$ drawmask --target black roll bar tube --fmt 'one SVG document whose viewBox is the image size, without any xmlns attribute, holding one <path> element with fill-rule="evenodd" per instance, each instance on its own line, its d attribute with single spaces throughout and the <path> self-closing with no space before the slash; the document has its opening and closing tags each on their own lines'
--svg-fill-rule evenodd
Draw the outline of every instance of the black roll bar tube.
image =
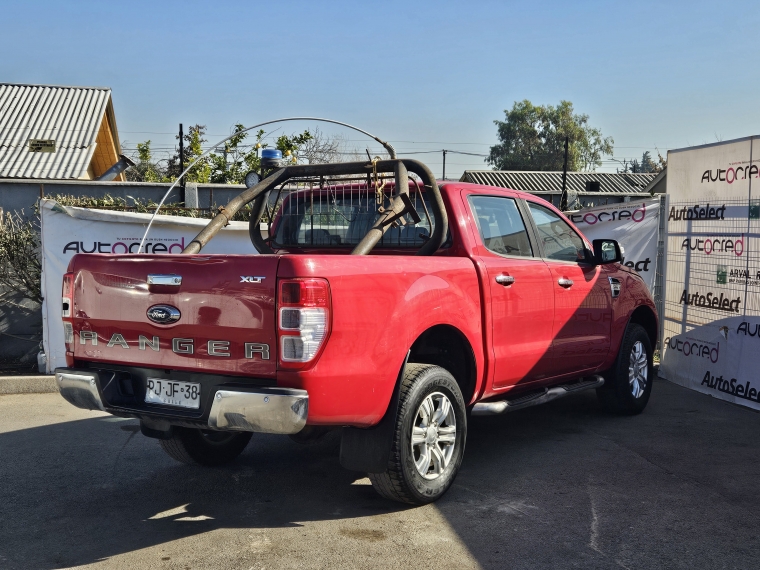
<svg viewBox="0 0 760 570">
<path fill-rule="evenodd" d="M 426 192 L 430 193 L 434 226 L 431 236 L 415 254 L 420 255 L 431 255 L 437 251 L 445 241 L 448 229 L 448 220 L 440 190 L 431 171 L 421 162 L 409 159 L 392 159 L 387 160 L 329 164 L 287 166 L 276 171 L 253 187 L 244 191 L 223 207 L 219 208 L 219 213 L 183 250 L 182 254 L 196 254 L 224 227 L 243 206 L 254 201 L 249 222 L 249 233 L 252 243 L 260 254 L 275 253 L 262 238 L 260 232 L 260 222 L 265 212 L 267 198 L 270 191 L 290 179 L 323 176 L 366 174 L 374 169 L 381 173 L 394 173 L 396 177 L 396 188 L 399 189 L 388 215 L 384 214 L 351 253 L 357 255 L 367 255 L 377 243 L 390 223 L 404 213 L 397 200 L 401 194 L 407 194 L 407 200 L 400 199 L 406 204 L 412 205 L 408 198 L 408 171 L 420 177 Z"/>
</svg>

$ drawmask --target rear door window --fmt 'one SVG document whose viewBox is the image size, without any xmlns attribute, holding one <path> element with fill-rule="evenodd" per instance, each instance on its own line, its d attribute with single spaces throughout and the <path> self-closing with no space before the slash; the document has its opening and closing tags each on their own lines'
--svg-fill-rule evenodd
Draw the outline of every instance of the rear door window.
<svg viewBox="0 0 760 570">
<path fill-rule="evenodd" d="M 538 236 L 542 243 L 545 257 L 549 259 L 572 262 L 578 262 L 586 260 L 586 249 L 583 241 L 580 237 L 563 219 L 550 209 L 529 201 L 527 203 L 538 231 Z"/>
<path fill-rule="evenodd" d="M 470 195 L 469 200 L 483 244 L 491 251 L 500 255 L 532 257 L 533 253 L 524 222 L 514 199 L 505 197 L 474 195 Z"/>
</svg>

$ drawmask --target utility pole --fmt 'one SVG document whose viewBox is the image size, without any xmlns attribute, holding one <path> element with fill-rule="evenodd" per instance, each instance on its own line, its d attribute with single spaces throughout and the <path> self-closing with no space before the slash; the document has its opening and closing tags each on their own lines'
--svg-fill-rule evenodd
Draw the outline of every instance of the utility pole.
<svg viewBox="0 0 760 570">
<path fill-rule="evenodd" d="M 446 170 L 445 172 L 446 164 L 446 156 L 448 151 L 444 149 L 443 151 L 442 149 L 443 159 L 443 170 L 442 179 L 445 180 L 446 178 Z"/>
<path fill-rule="evenodd" d="M 179 146 L 180 168 L 180 174 L 185 170 L 184 162 L 184 144 L 183 125 L 179 123 Z M 180 200 L 184 205 L 185 199 L 185 182 L 187 178 L 183 177 L 180 183 Z"/>
<path fill-rule="evenodd" d="M 560 210 L 563 212 L 567 210 L 567 192 L 566 185 L 567 175 L 568 161 L 569 141 L 569 137 L 566 137 L 565 141 L 564 156 L 564 160 L 562 182 L 562 189 L 560 201 Z"/>
</svg>

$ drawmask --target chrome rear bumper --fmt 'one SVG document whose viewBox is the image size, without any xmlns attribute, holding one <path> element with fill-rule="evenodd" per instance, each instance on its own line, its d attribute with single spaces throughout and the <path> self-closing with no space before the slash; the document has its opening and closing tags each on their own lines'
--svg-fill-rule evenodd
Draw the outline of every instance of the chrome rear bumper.
<svg viewBox="0 0 760 570">
<path fill-rule="evenodd" d="M 293 434 L 298 432 L 305 426 L 308 414 L 308 394 L 305 390 L 289 389 L 260 389 L 256 392 L 241 392 L 221 389 L 216 392 L 208 420 L 209 427 L 215 429 L 284 434 Z"/>
<path fill-rule="evenodd" d="M 298 432 L 305 426 L 308 415 L 309 396 L 305 390 L 282 388 L 258 388 L 248 391 L 240 391 L 221 389 L 215 391 L 207 422 L 208 428 L 217 430 L 244 431 L 283 434 L 293 434 Z M 108 411 L 100 396 L 97 383 L 98 379 L 97 374 L 83 370 L 74 370 L 66 369 L 55 374 L 59 391 L 64 398 L 73 405 L 84 409 Z M 141 415 L 139 410 L 127 410 L 137 417 Z M 171 418 L 162 418 L 170 423 Z"/>
<path fill-rule="evenodd" d="M 100 397 L 96 381 L 97 379 L 96 375 L 83 372 L 79 373 L 67 372 L 56 372 L 55 376 L 60 394 L 69 402 L 77 407 L 85 409 L 106 411 Z"/>
</svg>

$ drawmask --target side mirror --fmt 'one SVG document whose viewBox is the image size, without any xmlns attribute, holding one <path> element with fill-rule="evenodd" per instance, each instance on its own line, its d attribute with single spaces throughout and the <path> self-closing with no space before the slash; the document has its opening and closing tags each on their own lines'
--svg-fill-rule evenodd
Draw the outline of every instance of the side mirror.
<svg viewBox="0 0 760 570">
<path fill-rule="evenodd" d="M 593 240 L 594 256 L 594 262 L 598 265 L 620 262 L 622 262 L 623 257 L 621 248 L 617 241 L 608 239 L 598 239 Z"/>
</svg>

